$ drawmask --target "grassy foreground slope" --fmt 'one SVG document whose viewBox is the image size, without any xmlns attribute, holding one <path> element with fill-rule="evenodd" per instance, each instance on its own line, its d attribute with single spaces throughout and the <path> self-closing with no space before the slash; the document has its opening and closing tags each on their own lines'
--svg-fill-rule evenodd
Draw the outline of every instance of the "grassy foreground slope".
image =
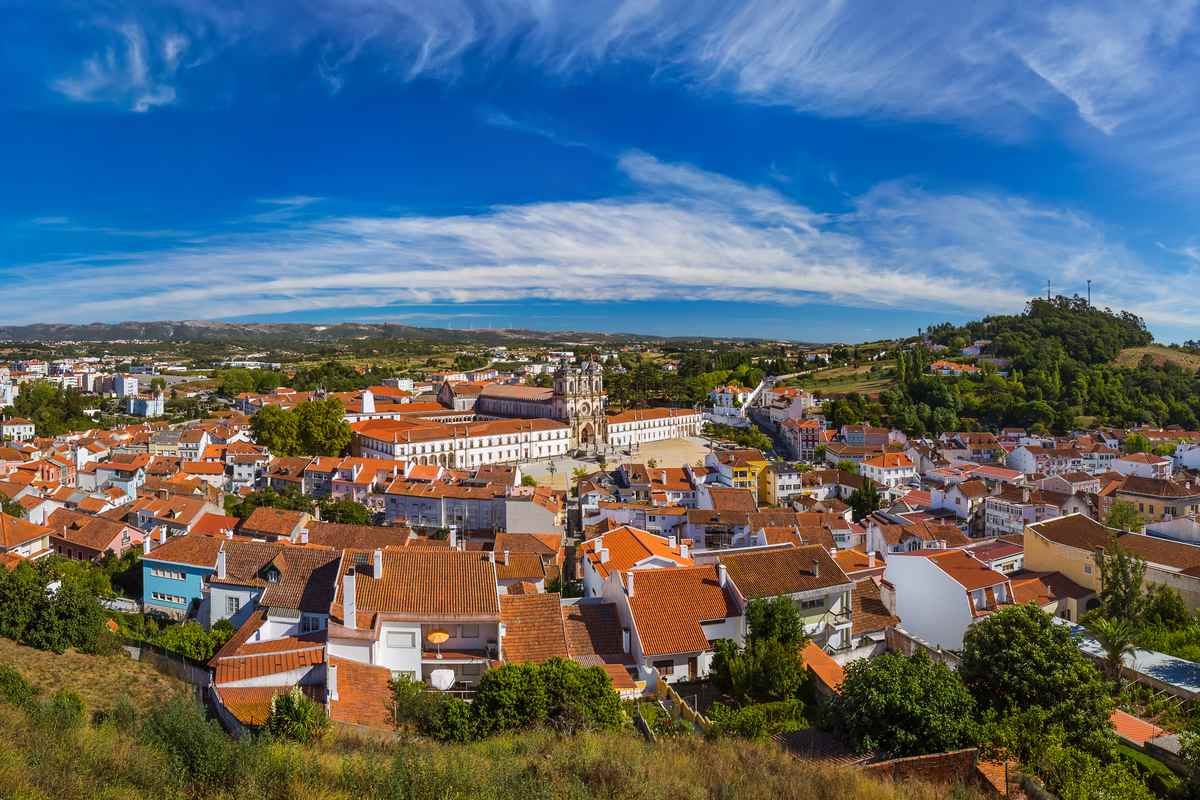
<svg viewBox="0 0 1200 800">
<path fill-rule="evenodd" d="M 947 797 L 946 789 L 914 784 L 881 783 L 849 770 L 798 762 L 772 746 L 728 740 L 711 744 L 692 738 L 653 746 L 626 732 L 565 737 L 549 732 L 497 737 L 478 744 L 455 746 L 421 743 L 379 744 L 341 739 L 318 748 L 262 740 L 230 744 L 234 752 L 226 778 L 217 785 L 194 782 L 171 755 L 112 723 L 50 728 L 17 708 L 0 706 L 0 797 L 28 800 L 108 800 L 218 798 L 257 800 L 361 800 L 379 798 L 420 800 L 704 800 L 710 798 L 824 800 L 932 800 Z"/>
<path fill-rule="evenodd" d="M 60 655 L 18 644 L 0 636 L 0 664 L 11 665 L 46 696 L 63 688 L 78 693 L 89 708 L 110 707 L 120 695 L 126 697 L 139 709 L 148 709 L 172 696 L 189 693 L 189 687 L 183 682 L 159 672 L 152 667 L 124 657 L 102 657 L 70 651 Z"/>
<path fill-rule="evenodd" d="M 652 746 L 630 731 L 563 736 L 547 731 L 496 737 L 469 745 L 440 745 L 424 741 L 379 742 L 340 737 L 317 747 L 252 738 L 234 741 L 204 720 L 197 706 L 178 696 L 175 682 L 161 677 L 160 696 L 137 687 L 154 686 L 145 666 L 123 658 L 37 653 L 0 640 L 0 663 L 18 667 L 40 690 L 40 700 L 24 707 L 0 700 L 0 798 L 19 800 L 241 800 L 363 800 L 381 798 L 412 800 L 705 800 L 709 798 L 824 800 L 931 800 L 948 796 L 945 787 L 879 782 L 852 770 L 797 761 L 771 744 L 729 740 L 709 742 L 696 738 L 669 739 Z M 85 694 L 82 714 L 54 713 L 50 693 L 60 687 Z"/>
</svg>

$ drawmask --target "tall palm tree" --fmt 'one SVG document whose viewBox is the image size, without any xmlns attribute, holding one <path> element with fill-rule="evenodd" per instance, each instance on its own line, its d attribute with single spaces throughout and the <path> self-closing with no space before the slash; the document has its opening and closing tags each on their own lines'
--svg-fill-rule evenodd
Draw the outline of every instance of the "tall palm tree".
<svg viewBox="0 0 1200 800">
<path fill-rule="evenodd" d="M 1104 667 L 1108 676 L 1120 686 L 1120 673 L 1124 657 L 1133 654 L 1136 648 L 1134 641 L 1136 630 L 1128 620 L 1102 617 L 1094 621 L 1089 627 L 1089 632 L 1105 651 Z"/>
</svg>

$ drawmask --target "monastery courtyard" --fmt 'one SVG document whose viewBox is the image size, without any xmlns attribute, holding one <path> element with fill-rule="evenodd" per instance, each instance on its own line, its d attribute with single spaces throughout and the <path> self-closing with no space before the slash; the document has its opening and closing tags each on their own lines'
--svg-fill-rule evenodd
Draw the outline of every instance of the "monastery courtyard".
<svg viewBox="0 0 1200 800">
<path fill-rule="evenodd" d="M 611 469 L 624 462 L 645 463 L 654 460 L 659 467 L 679 467 L 685 464 L 700 465 L 709 451 L 708 440 L 701 437 L 685 437 L 645 443 L 630 453 L 625 449 L 615 449 L 607 454 L 607 467 Z M 563 489 L 569 488 L 570 476 L 575 469 L 582 468 L 590 472 L 598 471 L 599 467 L 595 458 L 582 459 L 561 457 L 521 463 L 522 472 L 533 476 L 540 483 Z M 553 460 L 555 471 L 552 477 L 548 466 Z"/>
</svg>

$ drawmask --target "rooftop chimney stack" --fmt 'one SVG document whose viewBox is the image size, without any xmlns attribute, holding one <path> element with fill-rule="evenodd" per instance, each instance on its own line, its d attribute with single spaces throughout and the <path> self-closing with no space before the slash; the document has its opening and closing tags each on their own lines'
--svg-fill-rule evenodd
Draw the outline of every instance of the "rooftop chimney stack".
<svg viewBox="0 0 1200 800">
<path fill-rule="evenodd" d="M 344 626 L 350 629 L 356 628 L 356 575 L 353 566 L 346 573 L 343 580 L 343 606 Z"/>
<path fill-rule="evenodd" d="M 330 663 L 327 668 L 327 696 L 329 701 L 336 701 L 339 699 L 337 681 L 337 665 Z"/>
<path fill-rule="evenodd" d="M 232 528 L 224 530 L 224 535 L 227 540 L 232 540 L 234 532 Z"/>
<path fill-rule="evenodd" d="M 876 562 L 876 555 L 874 550 L 869 550 L 867 554 L 867 565 L 869 569 L 875 568 Z"/>
<path fill-rule="evenodd" d="M 669 547 L 673 549 L 677 546 L 677 538 L 674 534 L 668 537 Z"/>
<path fill-rule="evenodd" d="M 309 542 L 309 530 L 306 528 L 302 528 L 299 533 L 299 541 L 301 545 L 307 545 Z"/>
<path fill-rule="evenodd" d="M 160 526 L 158 529 L 158 541 L 160 545 L 166 543 L 167 537 L 167 532 L 165 526 Z"/>
<path fill-rule="evenodd" d="M 488 550 L 487 553 L 487 558 L 490 563 L 495 563 L 495 554 L 494 550 Z"/>
<path fill-rule="evenodd" d="M 449 528 L 448 540 L 450 549 L 453 550 L 457 549 L 458 543 L 457 530 L 457 526 L 451 525 Z"/>
<path fill-rule="evenodd" d="M 508 548 L 503 551 L 503 563 L 505 566 L 509 566 L 510 556 L 510 552 Z"/>
<path fill-rule="evenodd" d="M 227 570 L 227 557 L 223 545 L 217 555 L 216 571 L 218 579 L 224 580 L 228 577 Z"/>
<path fill-rule="evenodd" d="M 376 410 L 375 408 L 374 395 L 369 388 L 363 391 L 361 398 L 361 406 L 363 414 L 373 414 Z"/>
<path fill-rule="evenodd" d="M 818 559 L 814 558 L 811 563 L 812 567 L 812 573 L 814 577 L 820 577 L 820 563 Z"/>
<path fill-rule="evenodd" d="M 610 554 L 608 548 L 600 548 L 598 551 L 599 559 L 602 564 L 609 562 Z"/>
<path fill-rule="evenodd" d="M 143 541 L 143 555 L 151 553 L 152 541 L 152 536 L 144 536 Z"/>
<path fill-rule="evenodd" d="M 724 588 L 728 582 L 727 569 L 724 564 L 718 563 L 717 568 L 718 582 L 720 587 Z"/>
<path fill-rule="evenodd" d="M 375 548 L 373 556 L 373 575 L 376 579 L 380 579 L 382 577 L 383 567 L 383 554 L 381 548 Z"/>
<path fill-rule="evenodd" d="M 626 595 L 630 597 L 634 595 L 634 571 L 630 571 L 625 574 L 626 578 L 625 585 Z"/>
<path fill-rule="evenodd" d="M 681 543 L 679 547 L 680 551 L 680 558 L 689 558 L 689 546 L 685 543 Z"/>
</svg>

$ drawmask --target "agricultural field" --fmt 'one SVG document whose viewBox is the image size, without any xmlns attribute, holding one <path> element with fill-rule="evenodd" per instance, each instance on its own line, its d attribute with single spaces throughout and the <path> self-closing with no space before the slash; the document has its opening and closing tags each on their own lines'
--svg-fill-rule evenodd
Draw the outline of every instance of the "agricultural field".
<svg viewBox="0 0 1200 800">
<path fill-rule="evenodd" d="M 1172 362 L 1184 369 L 1190 371 L 1200 370 L 1200 355 L 1170 348 L 1160 345 L 1150 345 L 1146 346 L 1126 348 L 1122 350 L 1114 361 L 1115 366 L 1134 368 L 1138 366 L 1144 357 L 1148 355 L 1152 357 L 1156 366 L 1160 366 L 1167 362 Z"/>
<path fill-rule="evenodd" d="M 858 366 L 843 366 L 815 371 L 786 382 L 790 385 L 796 385 L 825 397 L 845 395 L 853 392 L 873 396 L 895 384 L 895 361 L 882 361 Z"/>
</svg>

